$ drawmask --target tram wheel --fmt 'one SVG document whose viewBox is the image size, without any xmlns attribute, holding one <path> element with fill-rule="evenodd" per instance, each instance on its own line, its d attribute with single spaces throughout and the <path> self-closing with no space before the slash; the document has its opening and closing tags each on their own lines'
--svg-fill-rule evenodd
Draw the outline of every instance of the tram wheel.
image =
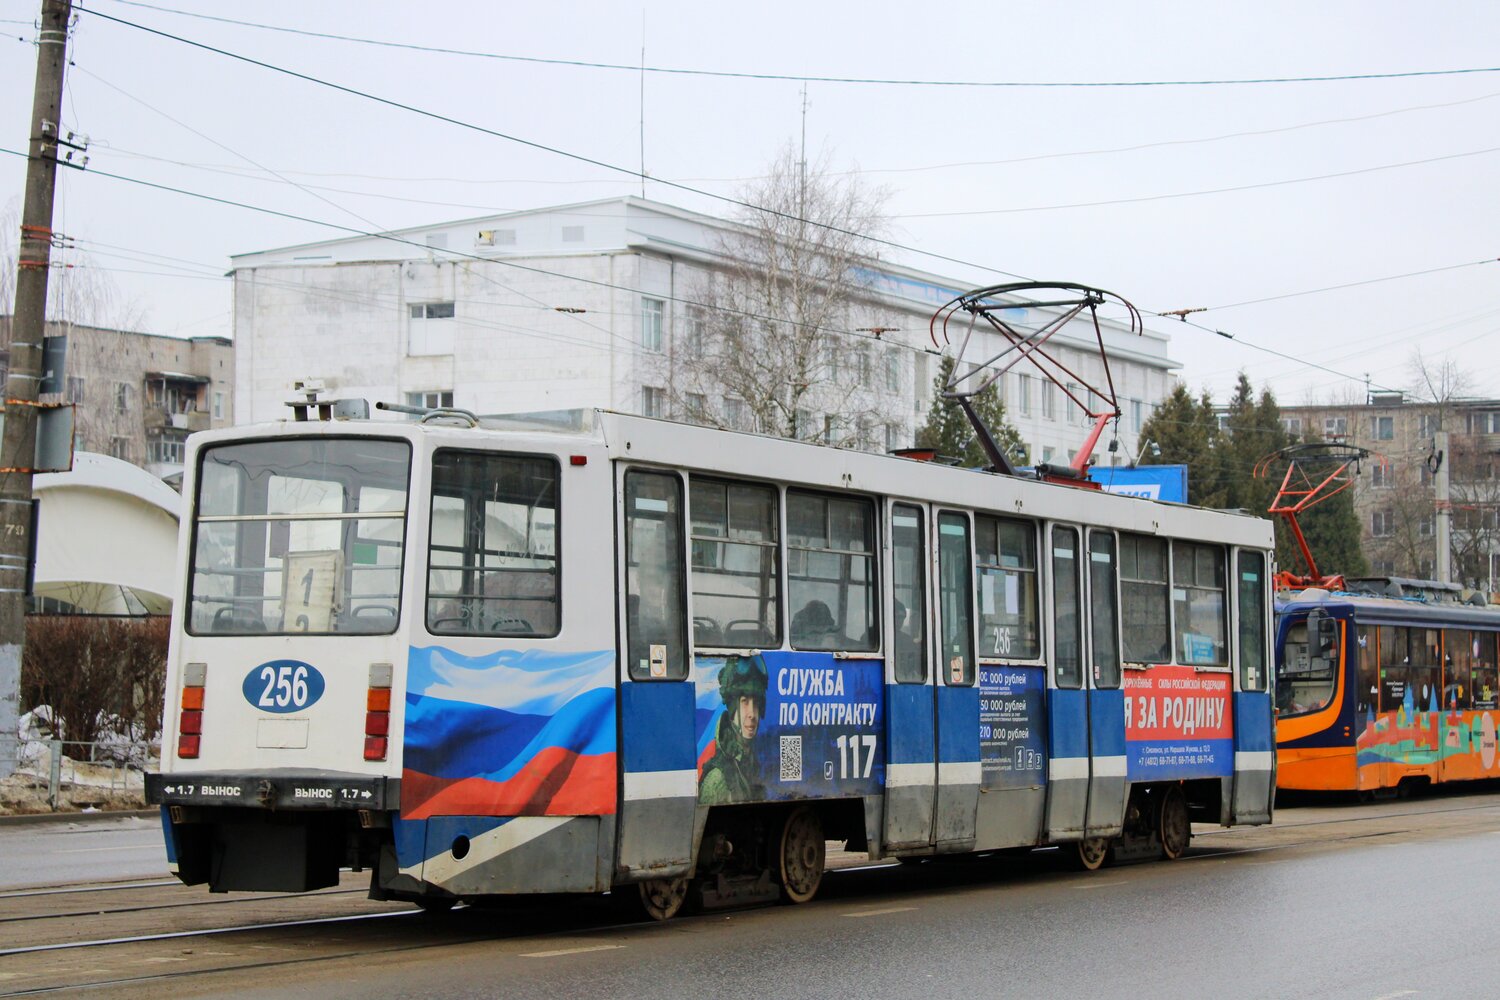
<svg viewBox="0 0 1500 1000">
<path fill-rule="evenodd" d="M 1186 801 L 1181 789 L 1175 786 L 1167 790 L 1163 797 L 1158 818 L 1158 828 L 1164 857 L 1168 860 L 1177 860 L 1187 851 L 1191 838 L 1191 826 Z"/>
<path fill-rule="evenodd" d="M 640 902 L 645 913 L 654 920 L 663 921 L 670 919 L 680 911 L 687 897 L 689 878 L 685 877 L 653 879 L 639 883 Z"/>
<path fill-rule="evenodd" d="M 822 824 L 815 809 L 802 805 L 789 815 L 783 828 L 778 852 L 780 880 L 788 902 L 799 904 L 810 901 L 816 893 L 825 870 L 826 846 Z"/>
<path fill-rule="evenodd" d="M 1104 866 L 1110 858 L 1112 847 L 1112 839 L 1107 837 L 1085 838 L 1076 843 L 1076 852 L 1073 860 L 1080 869 L 1087 871 L 1094 871 Z"/>
</svg>

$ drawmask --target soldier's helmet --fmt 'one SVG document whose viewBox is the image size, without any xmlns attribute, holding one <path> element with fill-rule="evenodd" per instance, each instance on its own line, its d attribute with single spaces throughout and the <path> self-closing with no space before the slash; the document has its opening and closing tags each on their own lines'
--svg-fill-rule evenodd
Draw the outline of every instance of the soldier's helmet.
<svg viewBox="0 0 1500 1000">
<path fill-rule="evenodd" d="M 751 656 L 729 656 L 719 671 L 718 679 L 721 698 L 726 706 L 732 710 L 740 697 L 751 697 L 755 699 L 760 710 L 764 711 L 768 682 L 767 669 L 762 657 L 758 654 Z"/>
</svg>

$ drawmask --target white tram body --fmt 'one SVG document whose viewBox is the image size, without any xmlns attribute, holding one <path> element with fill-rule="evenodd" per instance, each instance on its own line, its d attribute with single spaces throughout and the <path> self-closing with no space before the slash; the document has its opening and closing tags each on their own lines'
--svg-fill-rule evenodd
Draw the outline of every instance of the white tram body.
<svg viewBox="0 0 1500 1000">
<path fill-rule="evenodd" d="M 372 869 L 372 895 L 433 905 L 493 894 L 599 892 L 638 882 L 651 913 L 667 916 L 689 895 L 701 904 L 813 895 L 822 872 L 825 838 L 882 859 L 1064 843 L 1090 868 L 1106 859 L 1181 854 L 1194 821 L 1269 823 L 1275 766 L 1268 674 L 1272 526 L 1261 518 L 608 412 L 573 411 L 549 416 L 408 421 L 316 420 L 199 433 L 188 441 L 180 561 L 183 592 L 174 609 L 161 772 L 148 781 L 178 878 L 216 890 L 305 890 L 336 883 L 341 868 Z"/>
</svg>

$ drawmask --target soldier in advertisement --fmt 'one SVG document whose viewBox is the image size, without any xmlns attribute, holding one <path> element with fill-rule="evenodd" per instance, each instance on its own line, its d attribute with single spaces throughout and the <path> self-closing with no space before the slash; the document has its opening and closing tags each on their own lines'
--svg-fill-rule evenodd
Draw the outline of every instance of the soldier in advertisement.
<svg viewBox="0 0 1500 1000">
<path fill-rule="evenodd" d="M 707 806 L 764 799 L 765 790 L 759 764 L 754 751 L 754 742 L 765 712 L 768 680 L 766 666 L 761 656 L 728 656 L 718 675 L 719 693 L 726 709 L 719 718 L 714 754 L 704 766 L 700 780 L 699 801 Z"/>
</svg>

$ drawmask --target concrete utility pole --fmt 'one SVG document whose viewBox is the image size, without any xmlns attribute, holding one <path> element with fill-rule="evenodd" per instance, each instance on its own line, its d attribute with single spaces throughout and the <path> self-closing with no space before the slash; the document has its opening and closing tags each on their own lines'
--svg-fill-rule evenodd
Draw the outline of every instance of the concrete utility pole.
<svg viewBox="0 0 1500 1000">
<path fill-rule="evenodd" d="M 42 369 L 53 207 L 67 38 L 71 17 L 71 0 L 42 0 L 31 134 L 18 257 L 3 435 L 0 439 L 0 778 L 14 773 L 18 755 L 17 729 L 30 549 L 32 474 L 35 458 L 36 406 Z"/>
<path fill-rule="evenodd" d="M 1451 519 L 1449 463 L 1449 435 L 1447 431 L 1437 431 L 1434 435 L 1434 453 L 1437 458 L 1437 467 L 1434 473 L 1435 513 L 1435 534 L 1436 550 L 1435 568 L 1437 581 L 1446 583 L 1451 582 Z"/>
</svg>

